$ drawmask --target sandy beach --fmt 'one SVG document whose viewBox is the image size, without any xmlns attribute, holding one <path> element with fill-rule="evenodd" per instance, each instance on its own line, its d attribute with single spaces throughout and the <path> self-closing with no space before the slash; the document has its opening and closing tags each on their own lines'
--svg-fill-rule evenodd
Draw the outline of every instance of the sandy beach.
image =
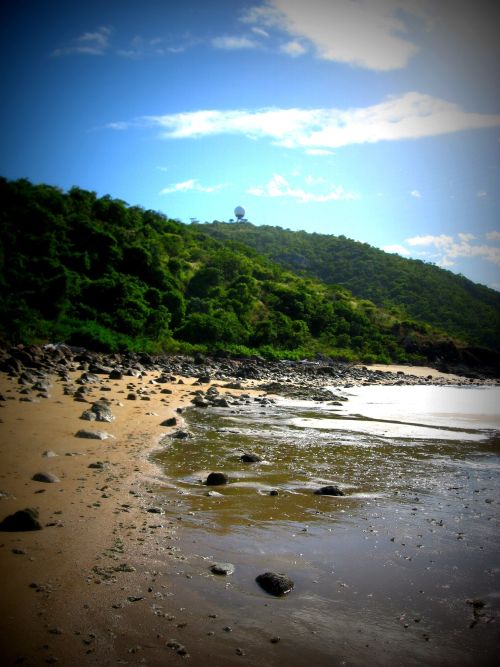
<svg viewBox="0 0 500 667">
<path fill-rule="evenodd" d="M 159 372 L 144 372 L 138 377 L 115 379 L 100 374 L 98 382 L 84 383 L 86 391 L 79 400 L 67 389 L 78 390 L 82 370 L 71 370 L 65 379 L 51 374 L 48 389 L 21 394 L 23 387 L 15 376 L 0 373 L 0 460 L 0 521 L 20 509 L 35 508 L 43 530 L 0 532 L 0 561 L 3 583 L 0 607 L 0 635 L 2 639 L 2 662 L 6 665 L 23 664 L 102 665 L 177 664 L 184 659 L 193 665 L 268 665 L 305 664 L 289 651 L 294 647 L 269 631 L 268 636 L 255 638 L 254 650 L 249 652 L 232 626 L 233 618 L 220 616 L 203 595 L 203 588 L 189 587 L 193 574 L 204 570 L 207 578 L 214 578 L 195 545 L 186 545 L 182 534 L 181 497 L 176 496 L 168 479 L 150 457 L 164 437 L 183 427 L 181 409 L 189 404 L 200 384 L 195 377 L 173 376 L 158 384 Z M 84 421 L 80 415 L 99 400 L 105 400 L 115 419 L 109 423 Z M 110 436 L 103 440 L 75 437 L 78 430 L 105 431 Z M 53 483 L 32 480 L 38 472 L 55 475 Z M 419 369 L 418 375 L 435 375 L 433 369 Z M 175 418 L 176 425 L 164 426 L 162 421 Z M 223 390 L 238 395 L 244 389 Z M 245 392 L 262 393 L 244 386 Z M 215 585 L 225 588 L 219 577 Z M 309 658 L 316 656 L 312 646 Z"/>
</svg>

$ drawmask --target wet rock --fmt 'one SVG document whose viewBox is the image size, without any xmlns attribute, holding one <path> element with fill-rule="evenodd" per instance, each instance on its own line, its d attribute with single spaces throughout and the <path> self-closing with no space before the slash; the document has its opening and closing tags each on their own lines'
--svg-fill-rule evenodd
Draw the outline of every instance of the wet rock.
<svg viewBox="0 0 500 667">
<path fill-rule="evenodd" d="M 219 485 L 223 485 L 227 484 L 229 480 L 228 476 L 224 473 L 220 472 L 211 472 L 208 476 L 206 482 L 207 485 L 212 486 Z"/>
<path fill-rule="evenodd" d="M 34 481 L 46 483 L 56 483 L 60 482 L 60 479 L 55 475 L 50 473 L 40 472 L 39 472 L 34 475 L 33 474 L 32 480 Z"/>
<path fill-rule="evenodd" d="M 160 425 L 162 426 L 169 427 L 175 426 L 177 423 L 177 419 L 174 417 L 164 420 Z"/>
<path fill-rule="evenodd" d="M 256 579 L 257 583 L 268 593 L 274 596 L 282 596 L 290 592 L 294 586 L 294 582 L 285 574 L 271 572 L 267 572 L 257 576 Z"/>
<path fill-rule="evenodd" d="M 217 562 L 212 565 L 210 569 L 212 573 L 219 575 L 227 576 L 233 574 L 235 569 L 234 565 L 230 563 L 225 563 Z"/>
<path fill-rule="evenodd" d="M 11 532 L 18 531 L 24 531 L 41 530 L 42 526 L 38 520 L 39 515 L 37 510 L 32 508 L 26 508 L 26 509 L 18 511 L 11 515 L 8 515 L 0 524 L 0 531 L 7 531 Z"/>
<path fill-rule="evenodd" d="M 82 429 L 80 429 L 74 436 L 80 438 L 93 439 L 104 440 L 113 437 L 109 433 L 102 431 L 93 431 Z"/>
<path fill-rule="evenodd" d="M 171 438 L 178 439 L 190 439 L 194 436 L 189 431 L 181 430 L 179 429 L 170 435 Z"/>
<path fill-rule="evenodd" d="M 261 457 L 253 453 L 244 453 L 240 458 L 242 462 L 251 463 L 257 462 L 261 462 L 262 461 Z"/>
<path fill-rule="evenodd" d="M 277 496 L 279 495 L 279 491 L 275 489 L 274 489 L 269 492 L 270 497 L 271 496 Z"/>
<path fill-rule="evenodd" d="M 328 485 L 323 487 L 322 487 L 314 492 L 317 495 L 344 496 L 345 495 L 343 491 L 339 489 L 339 487 L 332 485 Z"/>
</svg>

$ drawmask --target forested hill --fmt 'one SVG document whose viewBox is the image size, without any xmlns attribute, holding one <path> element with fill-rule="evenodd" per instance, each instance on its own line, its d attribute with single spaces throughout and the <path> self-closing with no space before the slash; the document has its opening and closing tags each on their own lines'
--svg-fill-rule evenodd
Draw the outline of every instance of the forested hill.
<svg viewBox="0 0 500 667">
<path fill-rule="evenodd" d="M 342 286 L 329 286 L 316 279 L 296 276 L 248 246 L 210 238 L 205 227 L 194 227 L 169 219 L 165 215 L 75 187 L 66 192 L 47 185 L 34 185 L 24 179 L 11 182 L 0 177 L 0 344 L 54 342 L 60 341 L 96 350 L 193 353 L 223 351 L 240 355 L 259 354 L 269 358 L 301 358 L 324 354 L 349 361 L 448 362 L 490 367 L 491 353 L 469 348 L 442 331 L 376 307 L 371 301 L 358 299 Z"/>
<path fill-rule="evenodd" d="M 250 246 L 287 269 L 302 275 L 317 278 L 329 284 L 342 285 L 360 299 L 368 299 L 387 309 L 397 309 L 401 315 L 424 321 L 460 337 L 469 342 L 498 349 L 500 345 L 500 293 L 431 264 L 386 253 L 365 243 L 354 241 L 345 237 L 287 230 L 271 226 L 255 226 L 250 223 L 215 223 L 198 225 L 199 229 L 217 239 L 234 241 Z"/>
</svg>

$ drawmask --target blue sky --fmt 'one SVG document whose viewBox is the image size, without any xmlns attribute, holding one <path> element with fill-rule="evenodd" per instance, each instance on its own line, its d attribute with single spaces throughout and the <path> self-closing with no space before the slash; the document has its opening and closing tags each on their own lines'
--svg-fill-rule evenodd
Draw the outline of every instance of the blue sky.
<svg viewBox="0 0 500 667">
<path fill-rule="evenodd" d="M 243 205 L 251 222 L 346 236 L 406 256 L 427 260 L 500 290 L 500 90 L 498 73 L 500 9 L 490 0 L 467 2 L 460 0 L 184 0 L 106 0 L 81 2 L 50 0 L 4 0 L 0 13 L 1 58 L 0 173 L 9 178 L 25 177 L 66 189 L 75 185 L 159 211 L 185 222 L 231 219 L 235 205 Z"/>
</svg>

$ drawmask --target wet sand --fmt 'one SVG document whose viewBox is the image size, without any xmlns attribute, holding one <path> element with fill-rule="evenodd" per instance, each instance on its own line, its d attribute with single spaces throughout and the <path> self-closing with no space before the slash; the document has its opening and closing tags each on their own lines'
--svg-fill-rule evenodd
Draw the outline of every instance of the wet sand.
<svg viewBox="0 0 500 667">
<path fill-rule="evenodd" d="M 20 401 L 18 380 L 0 373 L 0 392 L 6 400 L 0 403 L 0 519 L 26 506 L 38 509 L 43 530 L 30 532 L 0 532 L 0 564 L 3 582 L 0 600 L 0 632 L 3 664 L 128 665 L 166 665 L 188 660 L 191 665 L 273 665 L 342 664 L 325 658 L 325 651 L 315 643 L 314 623 L 307 637 L 293 637 L 284 620 L 272 625 L 273 608 L 280 611 L 290 601 L 258 596 L 246 609 L 243 604 L 230 610 L 216 601 L 228 596 L 228 579 L 210 575 L 206 552 L 200 552 L 192 531 L 182 529 L 186 508 L 183 497 L 150 458 L 163 436 L 183 426 L 176 409 L 190 403 L 196 378 L 182 378 L 184 383 L 150 384 L 159 373 L 145 373 L 142 377 L 111 380 L 101 375 L 100 385 L 88 385 L 87 404 L 63 393 L 64 381 L 52 375 L 48 398 L 35 398 L 35 402 Z M 111 423 L 81 421 L 80 414 L 99 398 L 106 398 L 116 419 Z M 354 664 L 385 664 L 383 654 L 374 656 L 368 631 L 365 651 Z M 78 429 L 101 430 L 115 436 L 101 441 L 74 437 Z M 54 473 L 61 481 L 49 484 L 31 480 L 36 472 Z M 349 617 L 342 638 L 338 638 L 338 647 L 349 643 Z M 180 422 L 174 427 L 160 426 L 163 420 L 176 416 Z M 379 648 L 391 639 L 378 637 Z M 137 401 L 126 398 L 131 390 L 137 395 Z M 69 373 L 73 381 L 82 374 L 78 371 Z M 58 456 L 43 457 L 48 449 Z M 266 616 L 270 619 L 264 628 L 261 621 Z M 88 468 L 99 461 L 102 468 Z"/>
</svg>

